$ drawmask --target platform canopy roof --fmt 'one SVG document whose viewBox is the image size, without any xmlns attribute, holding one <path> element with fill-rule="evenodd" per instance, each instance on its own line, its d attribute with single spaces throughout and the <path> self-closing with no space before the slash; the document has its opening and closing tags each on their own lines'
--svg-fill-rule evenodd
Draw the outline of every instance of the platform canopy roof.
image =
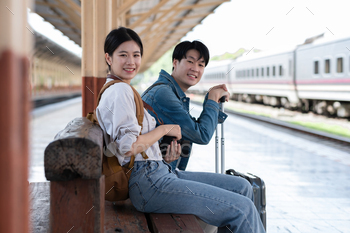
<svg viewBox="0 0 350 233">
<path fill-rule="evenodd" d="M 81 66 L 81 58 L 75 54 L 64 48 L 56 43 L 45 36 L 36 31 L 35 32 L 35 44 L 32 56 L 39 58 L 45 59 L 49 59 L 54 62 L 58 63 L 67 64 L 73 64 L 77 66 Z M 56 56 L 51 56 L 54 54 Z"/>
<path fill-rule="evenodd" d="M 142 70 L 146 69 L 156 61 L 182 38 L 220 5 L 230 0 L 119 0 L 118 15 L 125 14 L 124 21 L 125 26 L 133 29 L 139 34 L 148 52 L 152 52 L 152 56 L 147 56 L 146 62 L 144 59 Z M 81 46 L 81 1 L 77 0 L 35 0 L 35 7 L 34 11 L 76 43 Z"/>
</svg>

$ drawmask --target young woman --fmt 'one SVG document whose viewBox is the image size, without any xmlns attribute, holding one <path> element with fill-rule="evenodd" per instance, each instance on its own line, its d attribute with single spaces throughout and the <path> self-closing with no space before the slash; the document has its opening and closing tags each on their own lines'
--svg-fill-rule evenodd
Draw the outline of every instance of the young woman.
<svg viewBox="0 0 350 233">
<path fill-rule="evenodd" d="M 220 174 L 200 172 L 190 172 L 174 170 L 163 160 L 157 141 L 165 135 L 172 136 L 179 140 L 181 136 L 181 128 L 177 125 L 161 125 L 155 129 L 156 121 L 145 109 L 142 132 L 140 136 L 141 128 L 138 124 L 136 117 L 136 109 L 133 92 L 129 84 L 139 70 L 141 63 L 143 51 L 142 43 L 138 35 L 130 29 L 121 27 L 110 32 L 106 38 L 104 47 L 106 60 L 111 75 L 124 81 L 126 83 L 117 83 L 108 88 L 103 94 L 96 110 L 98 121 L 108 138 L 104 139 L 115 146 L 115 154 L 122 166 L 130 161 L 130 156 L 135 155 L 134 167 L 129 182 L 129 196 L 136 209 L 142 212 L 187 214 L 194 214 L 205 222 L 219 227 L 217 232 L 235 232 L 254 233 L 265 232 L 257 211 L 252 201 L 253 195 L 251 185 L 244 179 L 238 177 Z M 172 147 L 168 149 L 168 153 L 178 156 L 181 147 L 173 142 Z M 142 150 L 146 152 L 148 159 L 144 159 L 141 154 Z M 106 82 L 113 81 L 109 77 Z"/>
</svg>

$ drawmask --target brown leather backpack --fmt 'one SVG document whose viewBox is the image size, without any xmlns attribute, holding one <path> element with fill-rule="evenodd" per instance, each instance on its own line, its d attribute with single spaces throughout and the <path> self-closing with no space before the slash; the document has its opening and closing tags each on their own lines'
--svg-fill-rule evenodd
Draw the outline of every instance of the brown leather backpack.
<svg viewBox="0 0 350 233">
<path fill-rule="evenodd" d="M 105 200 L 112 201 L 118 201 L 125 200 L 129 198 L 128 189 L 128 183 L 132 170 L 134 164 L 135 156 L 131 156 L 131 161 L 123 166 L 119 164 L 117 157 L 108 150 L 105 144 L 103 159 L 102 168 L 102 172 L 105 176 Z M 138 123 L 141 127 L 141 132 L 143 125 L 142 125 L 144 114 L 144 108 L 142 99 L 138 92 L 130 85 L 132 89 L 134 94 L 134 98 L 136 106 L 136 115 Z M 115 79 L 105 84 L 101 89 L 97 99 L 97 106 L 99 103 L 102 95 L 105 90 L 112 85 L 123 81 L 109 74 L 107 78 Z M 99 125 L 98 120 L 96 116 L 96 110 L 93 112 L 88 113 L 87 118 L 94 123 Z M 147 159 L 148 157 L 145 152 L 141 152 L 144 159 Z"/>
</svg>

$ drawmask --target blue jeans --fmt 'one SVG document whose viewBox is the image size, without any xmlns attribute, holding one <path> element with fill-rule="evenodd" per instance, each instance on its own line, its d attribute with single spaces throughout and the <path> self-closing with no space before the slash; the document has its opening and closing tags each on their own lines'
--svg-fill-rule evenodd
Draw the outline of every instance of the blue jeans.
<svg viewBox="0 0 350 233">
<path fill-rule="evenodd" d="M 251 186 L 245 179 L 238 177 L 221 174 L 198 172 L 192 172 L 173 170 L 165 161 L 135 161 L 134 166 L 129 182 L 129 192 L 131 200 L 136 209 L 142 212 L 155 213 L 194 214 L 207 223 L 219 227 L 217 232 L 238 233 L 259 233 L 265 231 L 253 202 L 253 194 Z"/>
<path fill-rule="evenodd" d="M 180 162 L 177 168 L 180 170 L 184 171 L 186 169 L 189 159 L 189 157 L 181 157 L 181 158 Z M 172 168 L 174 171 L 176 168 L 176 166 L 178 162 L 178 160 L 176 160 L 174 161 L 169 163 L 169 164 Z"/>
</svg>

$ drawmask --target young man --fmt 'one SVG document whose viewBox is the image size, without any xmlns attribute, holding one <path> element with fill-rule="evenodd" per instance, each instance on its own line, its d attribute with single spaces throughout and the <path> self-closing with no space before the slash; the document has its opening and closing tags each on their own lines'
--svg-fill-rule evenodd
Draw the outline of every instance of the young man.
<svg viewBox="0 0 350 233">
<path fill-rule="evenodd" d="M 227 115 L 219 110 L 219 100 L 223 95 L 228 102 L 229 94 L 225 85 L 219 85 L 211 88 L 205 98 L 203 105 L 203 110 L 198 120 L 191 116 L 189 105 L 190 99 L 183 93 L 188 90 L 191 86 L 195 85 L 199 82 L 209 61 L 209 52 L 206 46 L 202 43 L 198 41 L 185 41 L 180 43 L 175 47 L 172 58 L 173 60 L 173 68 L 171 76 L 163 70 L 161 70 L 158 80 L 148 89 L 143 93 L 142 98 L 145 102 L 151 106 L 157 115 L 157 117 L 152 113 L 153 117 L 161 119 L 166 124 L 178 124 L 181 128 L 182 138 L 186 143 L 182 146 L 188 149 L 185 154 L 190 155 L 192 143 L 203 144 L 208 144 L 212 137 L 218 123 L 222 123 L 226 119 Z M 182 157 L 177 168 L 185 171 L 189 158 Z M 170 164 L 175 169 L 178 161 L 176 160 Z"/>
</svg>

